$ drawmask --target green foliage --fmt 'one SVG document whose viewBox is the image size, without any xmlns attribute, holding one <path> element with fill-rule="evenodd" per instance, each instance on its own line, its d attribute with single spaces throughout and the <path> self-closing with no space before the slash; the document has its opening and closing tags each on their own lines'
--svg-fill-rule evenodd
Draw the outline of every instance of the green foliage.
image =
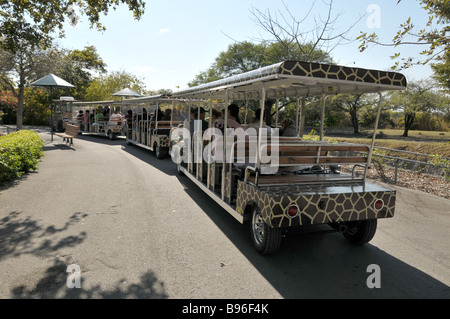
<svg viewBox="0 0 450 319">
<path fill-rule="evenodd" d="M 450 39 L 449 35 L 450 28 L 449 24 L 450 20 L 450 4 L 449 0 L 419 0 L 420 5 L 427 11 L 429 18 L 426 24 L 421 26 L 417 27 L 416 19 L 408 18 L 406 22 L 400 24 L 398 31 L 390 43 L 386 43 L 380 40 L 376 33 L 363 33 L 357 38 L 360 42 L 359 50 L 362 52 L 367 49 L 371 44 L 389 46 L 396 48 L 402 45 L 421 45 L 426 48 L 420 54 L 422 58 L 418 57 L 407 57 L 398 52 L 393 54 L 391 58 L 397 60 L 392 67 L 392 69 L 403 69 L 422 64 L 424 65 L 432 61 L 439 62 L 431 65 L 435 72 L 435 79 L 438 80 L 442 87 L 448 91 L 450 89 L 449 74 L 449 47 Z M 398 0 L 397 4 L 401 2 L 403 0 Z"/>
<path fill-rule="evenodd" d="M 33 131 L 24 130 L 0 137 L 0 185 L 15 178 L 20 176 L 25 173 L 36 169 L 36 165 L 41 157 L 43 156 L 43 140 Z"/>
<path fill-rule="evenodd" d="M 116 97 L 112 96 L 112 94 L 127 87 L 140 94 L 144 91 L 145 85 L 142 80 L 135 76 L 124 71 L 116 71 L 109 74 L 102 75 L 100 76 L 90 83 L 89 87 L 86 90 L 86 95 L 84 100 L 89 101 L 102 101 L 107 100 L 120 99 L 120 97 Z"/>
<path fill-rule="evenodd" d="M 317 136 L 317 133 L 313 128 L 310 132 L 302 137 L 303 140 L 312 141 L 319 141 L 320 138 L 318 134 Z"/>
<path fill-rule="evenodd" d="M 50 111 L 49 107 L 48 94 L 45 90 L 41 89 L 31 88 L 25 88 L 25 92 L 24 119 L 23 121 L 25 125 L 49 126 Z"/>
<path fill-rule="evenodd" d="M 49 0 L 45 1 L 33 0 L 28 1 L 0 1 L 0 45 L 5 49 L 11 52 L 15 51 L 19 43 L 24 41 L 35 46 L 49 46 L 52 40 L 52 35 L 58 32 L 60 37 L 64 36 L 63 28 L 65 21 L 75 25 L 79 19 L 80 13 L 87 17 L 91 26 L 103 31 L 105 28 L 100 22 L 100 16 L 108 13 L 110 9 L 114 9 L 122 3 L 127 5 L 130 11 L 132 11 L 135 19 L 139 20 L 144 13 L 145 3 L 141 0 L 88 0 Z M 79 10 L 79 14 L 75 9 Z"/>
<path fill-rule="evenodd" d="M 441 167 L 444 172 L 446 180 L 450 182 L 450 160 L 448 160 L 448 159 L 436 154 L 437 155 L 431 155 L 432 160 L 431 161 L 432 164 L 436 166 Z"/>
</svg>

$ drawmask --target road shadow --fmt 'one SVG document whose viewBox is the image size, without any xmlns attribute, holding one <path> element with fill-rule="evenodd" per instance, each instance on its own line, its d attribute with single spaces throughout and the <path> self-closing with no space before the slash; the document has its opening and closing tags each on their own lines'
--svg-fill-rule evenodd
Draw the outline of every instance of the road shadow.
<svg viewBox="0 0 450 319">
<path fill-rule="evenodd" d="M 70 145 L 63 143 L 63 142 L 59 144 L 60 143 L 53 142 L 52 144 L 48 144 L 43 146 L 43 151 L 46 152 L 58 150 L 72 151 L 76 151 L 76 148 Z"/>
<path fill-rule="evenodd" d="M 387 298 L 408 299 L 422 298 L 427 299 L 450 299 L 450 289 L 447 285 L 418 269 L 408 264 L 373 245 L 356 246 L 351 244 L 340 233 L 308 232 L 300 231 L 283 239 L 282 246 L 276 255 L 262 256 L 256 252 L 251 243 L 249 225 L 242 225 L 212 199 L 204 193 L 187 177 L 178 175 L 175 164 L 169 159 L 165 160 L 147 159 L 146 162 L 168 175 L 176 175 L 186 192 L 199 206 L 203 211 L 281 295 L 285 298 L 296 299 L 303 298 L 346 298 L 383 299 Z M 372 272 L 367 268 L 374 264 L 381 268 L 381 288 L 368 288 L 367 283 Z M 323 225 L 314 230 L 323 230 Z"/>
<path fill-rule="evenodd" d="M 70 273 L 67 262 L 59 260 L 55 260 L 53 264 L 47 268 L 42 276 L 32 288 L 25 285 L 18 285 L 11 290 L 12 298 L 19 299 L 122 299 L 167 299 L 168 296 L 163 282 L 159 281 L 153 271 L 148 271 L 141 275 L 137 283 L 125 284 L 128 280 L 124 278 L 118 279 L 111 288 L 102 288 L 99 284 L 85 289 L 86 284 L 83 279 L 80 273 L 79 285 L 77 286 L 74 272 Z"/>
<path fill-rule="evenodd" d="M 52 264 L 43 268 L 36 267 L 32 273 L 18 278 L 18 282 L 10 288 L 11 298 L 23 298 L 27 299 L 34 298 L 115 298 L 159 298 L 168 298 L 165 287 L 163 282 L 159 281 L 152 271 L 148 271 L 142 274 L 137 283 L 125 284 L 130 281 L 124 278 L 119 279 L 111 288 L 102 288 L 99 284 L 85 289 L 82 275 L 80 288 L 69 288 L 66 283 L 69 276 L 68 266 L 76 262 L 70 254 L 62 255 L 57 253 L 71 247 L 82 244 L 87 239 L 87 233 L 82 231 L 75 235 L 64 236 L 64 233 L 89 216 L 85 213 L 77 212 L 70 216 L 63 226 L 57 227 L 53 225 L 44 226 L 37 220 L 29 216 L 24 216 L 21 212 L 13 211 L 0 220 L 0 262 L 10 258 L 15 258 L 25 255 L 32 255 L 43 260 L 50 259 Z"/>
<path fill-rule="evenodd" d="M 63 248 L 70 247 L 80 244 L 85 240 L 87 235 L 85 232 L 81 232 L 77 235 L 71 235 L 61 238 L 56 235 L 65 231 L 85 217 L 87 217 L 87 213 L 77 212 L 70 216 L 63 227 L 57 227 L 53 225 L 46 226 L 42 225 L 39 221 L 29 216 L 23 216 L 21 212 L 14 211 L 0 219 L 0 261 L 13 257 L 19 257 L 22 255 L 30 255 L 44 257 L 49 257 L 53 256 L 55 251 Z"/>
</svg>

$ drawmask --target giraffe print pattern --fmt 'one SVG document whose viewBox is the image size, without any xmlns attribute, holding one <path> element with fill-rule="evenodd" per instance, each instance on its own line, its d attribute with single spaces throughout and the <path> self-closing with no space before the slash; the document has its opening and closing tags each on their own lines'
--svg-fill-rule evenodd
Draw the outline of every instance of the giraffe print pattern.
<svg viewBox="0 0 450 319">
<path fill-rule="evenodd" d="M 364 83 L 393 86 L 400 88 L 406 88 L 407 84 L 406 78 L 403 74 L 394 72 L 375 70 L 318 63 L 313 63 L 297 61 L 285 61 L 251 71 L 204 84 L 174 93 L 174 96 L 180 96 L 190 95 L 215 88 L 238 84 L 244 82 L 271 76 L 280 75 L 295 76 L 316 79 L 341 80 L 347 83 Z"/>
<path fill-rule="evenodd" d="M 272 227 L 287 227 L 329 223 L 393 217 L 395 205 L 396 192 L 371 184 L 341 183 L 337 184 L 305 185 L 300 184 L 258 187 L 238 180 L 236 211 L 243 216 L 246 206 L 254 203 L 260 208 L 261 214 L 265 222 Z M 301 210 L 297 217 L 291 218 L 286 214 L 287 208 L 295 204 Z M 384 207 L 380 210 L 375 209 L 375 203 L 379 198 L 383 201 Z"/>
</svg>

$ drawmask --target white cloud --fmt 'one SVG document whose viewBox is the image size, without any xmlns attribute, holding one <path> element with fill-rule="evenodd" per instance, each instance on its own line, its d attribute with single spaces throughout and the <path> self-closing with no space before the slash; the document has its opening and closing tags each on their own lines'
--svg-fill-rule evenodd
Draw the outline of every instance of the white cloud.
<svg viewBox="0 0 450 319">
<path fill-rule="evenodd" d="M 167 28 L 163 28 L 159 30 L 159 31 L 153 34 L 157 35 L 162 35 L 170 32 L 171 31 Z"/>
</svg>

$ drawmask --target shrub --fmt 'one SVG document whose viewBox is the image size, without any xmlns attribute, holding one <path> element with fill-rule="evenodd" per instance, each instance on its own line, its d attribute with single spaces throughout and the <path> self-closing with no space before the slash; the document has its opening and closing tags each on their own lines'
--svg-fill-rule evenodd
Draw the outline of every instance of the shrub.
<svg viewBox="0 0 450 319">
<path fill-rule="evenodd" d="M 43 156 L 43 140 L 34 131 L 22 130 L 5 136 L 0 136 L 0 184 L 7 182 L 28 172 L 36 169 L 36 165 L 41 157 Z"/>
</svg>

